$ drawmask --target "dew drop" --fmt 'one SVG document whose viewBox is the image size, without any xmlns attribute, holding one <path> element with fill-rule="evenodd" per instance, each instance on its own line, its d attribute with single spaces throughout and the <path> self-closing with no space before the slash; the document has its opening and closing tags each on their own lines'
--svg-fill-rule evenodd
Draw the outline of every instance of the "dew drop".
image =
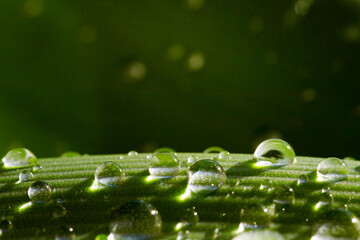
<svg viewBox="0 0 360 240">
<path fill-rule="evenodd" d="M 215 161 L 207 159 L 203 159 L 205 160 L 200 160 L 194 163 L 190 168 L 188 172 L 188 189 L 195 194 L 204 195 L 208 194 L 217 190 L 226 180 L 226 176 L 225 172 L 220 164 Z"/>
<path fill-rule="evenodd" d="M 164 148 L 159 148 L 154 151 L 153 154 L 155 154 L 164 152 L 173 153 L 173 155 L 176 151 L 174 149 L 166 147 L 162 147 Z"/>
<path fill-rule="evenodd" d="M 282 240 L 286 239 L 283 235 L 278 232 L 272 230 L 264 229 L 266 230 L 247 231 L 243 232 L 231 239 L 234 240 L 276 240 Z"/>
<path fill-rule="evenodd" d="M 35 165 L 37 164 L 37 159 L 33 153 L 27 149 L 23 148 L 17 148 L 8 152 L 2 159 L 5 168 L 14 168 L 25 167 Z"/>
<path fill-rule="evenodd" d="M 179 171 L 180 170 L 179 165 L 179 161 L 176 156 L 170 153 L 166 152 L 160 152 L 162 153 L 158 153 L 150 160 L 149 167 L 149 171 L 152 177 L 161 178 L 170 178 L 175 176 Z"/>
<path fill-rule="evenodd" d="M 231 154 L 227 151 L 221 151 L 219 154 L 218 158 L 221 159 L 229 159 L 230 155 Z"/>
<path fill-rule="evenodd" d="M 20 172 L 19 177 L 19 182 L 24 182 L 31 181 L 33 178 L 33 173 L 29 170 L 24 170 Z"/>
<path fill-rule="evenodd" d="M 46 202 L 50 199 L 51 193 L 51 189 L 49 185 L 45 182 L 41 181 L 36 181 L 29 187 L 28 191 L 28 195 L 30 199 L 33 203 L 42 203 Z"/>
<path fill-rule="evenodd" d="M 286 142 L 282 140 L 278 139 L 268 139 L 259 144 L 254 153 L 254 156 L 257 160 L 256 166 L 263 167 L 276 167 L 285 166 L 290 164 L 296 160 L 295 152 L 291 146 Z"/>
<path fill-rule="evenodd" d="M 157 210 L 151 205 L 140 200 L 133 200 L 124 204 L 117 208 L 111 213 L 109 226 L 111 234 L 109 235 L 108 239 L 148 239 L 153 237 L 159 234 L 161 230 L 162 221 L 160 216 Z"/>
<path fill-rule="evenodd" d="M 138 155 L 138 152 L 134 151 L 129 151 L 128 154 L 128 156 L 134 156 Z"/>
<path fill-rule="evenodd" d="M 60 197 L 57 198 L 57 203 L 60 204 L 64 203 L 64 198 L 60 196 Z"/>
<path fill-rule="evenodd" d="M 78 157 L 82 156 L 81 155 L 80 153 L 73 151 L 66 151 L 68 152 L 64 152 L 60 157 L 63 158 Z"/>
<path fill-rule="evenodd" d="M 198 71 L 202 69 L 205 63 L 205 59 L 204 55 L 200 52 L 195 52 L 191 54 L 188 59 L 187 64 L 190 71 Z"/>
<path fill-rule="evenodd" d="M 292 188 L 288 186 L 284 185 L 285 186 L 279 186 L 275 187 L 274 191 L 274 195 L 273 202 L 280 204 L 289 204 L 293 203 L 294 199 L 294 193 Z"/>
<path fill-rule="evenodd" d="M 210 147 L 206 149 L 205 149 L 203 153 L 205 154 L 214 153 L 220 153 L 224 151 L 227 151 L 222 148 L 217 146 L 213 146 L 211 147 Z"/>
<path fill-rule="evenodd" d="M 313 230 L 313 234 L 311 240 L 339 239 L 344 239 L 348 240 L 353 239 L 358 239 L 359 235 L 359 219 L 355 215 L 348 211 L 343 209 L 330 209 L 322 214 L 321 218 L 317 222 L 314 226 Z"/>
<path fill-rule="evenodd" d="M 259 190 L 263 192 L 268 193 L 272 192 L 274 190 L 272 181 L 268 179 L 266 179 L 260 184 L 259 189 Z"/>
<path fill-rule="evenodd" d="M 38 171 L 42 169 L 42 165 L 36 165 L 35 166 L 34 165 L 32 169 L 34 170 L 32 171 Z"/>
<path fill-rule="evenodd" d="M 198 223 L 199 219 L 198 213 L 196 211 L 195 207 L 190 207 L 192 208 L 187 208 L 187 209 L 183 211 L 179 221 L 176 226 L 176 230 L 181 230 L 189 227 Z"/>
<path fill-rule="evenodd" d="M 195 162 L 199 159 L 196 157 L 191 155 L 191 156 L 188 157 L 187 162 L 190 164 L 196 163 Z"/>
<path fill-rule="evenodd" d="M 153 158 L 153 154 L 148 154 L 146 158 L 149 160 L 151 160 Z"/>
<path fill-rule="evenodd" d="M 117 164 L 109 161 L 102 164 L 97 167 L 94 177 L 95 177 L 95 181 L 98 181 L 101 185 L 112 188 L 119 187 L 122 183 L 124 179 L 124 173 L 121 167 Z"/>
<path fill-rule="evenodd" d="M 240 211 L 241 222 L 237 231 L 238 233 L 247 230 L 264 229 L 270 222 L 271 217 L 267 208 L 266 208 L 260 204 L 253 204 L 255 205 L 250 205 Z"/>
<path fill-rule="evenodd" d="M 309 182 L 309 179 L 307 175 L 303 174 L 302 176 L 301 174 L 298 178 L 298 180 L 297 184 L 300 185 L 301 185 L 305 184 Z"/>
<path fill-rule="evenodd" d="M 318 200 L 314 208 L 316 211 L 323 210 L 330 207 L 332 205 L 333 201 L 333 196 L 328 190 L 324 189 L 323 189 L 321 194 L 318 196 Z"/>
<path fill-rule="evenodd" d="M 333 157 L 325 159 L 324 160 L 320 162 L 317 168 L 317 179 L 319 182 L 338 181 L 344 180 L 347 177 L 348 173 L 348 169 L 344 162 L 340 159 Z"/>
<path fill-rule="evenodd" d="M 57 204 L 55 207 L 54 211 L 53 212 L 53 217 L 55 218 L 59 218 L 64 217 L 67 213 L 67 211 L 65 207 L 61 204 Z"/>
<path fill-rule="evenodd" d="M 55 240 L 71 240 L 75 239 L 74 229 L 72 227 L 62 226 L 58 229 L 57 234 L 55 237 Z"/>
</svg>

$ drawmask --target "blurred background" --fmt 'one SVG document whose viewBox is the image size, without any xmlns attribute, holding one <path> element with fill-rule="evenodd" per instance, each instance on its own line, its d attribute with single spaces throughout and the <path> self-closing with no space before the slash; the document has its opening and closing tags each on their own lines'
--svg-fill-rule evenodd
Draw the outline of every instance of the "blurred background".
<svg viewBox="0 0 360 240">
<path fill-rule="evenodd" d="M 290 143 L 298 155 L 351 157 L 360 158 L 360 1 L 356 0 L 230 0 L 226 1 L 204 0 L 120 0 L 87 1 L 43 0 L 0 0 L 0 153 L 5 154 L 9 149 L 20 146 L 29 148 L 39 157 L 53 157 L 70 150 L 91 154 L 123 153 L 131 150 L 152 151 L 159 147 L 171 147 L 178 151 L 202 151 L 209 146 L 218 145 L 231 152 L 251 153 L 259 142 L 270 137 L 282 138 Z"/>
</svg>

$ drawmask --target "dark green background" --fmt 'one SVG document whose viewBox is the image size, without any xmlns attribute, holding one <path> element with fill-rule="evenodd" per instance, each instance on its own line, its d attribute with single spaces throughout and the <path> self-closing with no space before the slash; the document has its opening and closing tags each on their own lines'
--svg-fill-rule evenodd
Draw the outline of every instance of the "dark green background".
<svg viewBox="0 0 360 240">
<path fill-rule="evenodd" d="M 67 150 L 75 150 L 82 153 L 97 154 L 126 152 L 130 150 L 149 151 L 162 146 L 172 147 L 179 151 L 201 151 L 210 145 L 219 145 L 231 152 L 252 152 L 258 141 L 268 137 L 281 137 L 292 145 L 298 155 L 360 157 L 360 65 L 360 4 L 353 0 L 315 0 L 308 10 L 301 8 L 295 11 L 297 1 L 241 0 L 223 1 L 207 0 L 199 9 L 192 9 L 185 0 L 104 0 L 100 1 L 26 0 L 0 0 L 0 152 L 4 153 L 11 147 L 24 146 L 30 149 L 39 157 L 56 156 Z M 191 71 L 188 67 L 189 56 L 197 51 L 204 55 L 205 64 L 199 71 Z M 133 62 L 142 62 L 146 67 L 145 78 L 133 79 L 127 73 Z M 184 49 L 184 55 L 175 62 L 168 58 L 168 48 L 179 43 Z"/>
</svg>

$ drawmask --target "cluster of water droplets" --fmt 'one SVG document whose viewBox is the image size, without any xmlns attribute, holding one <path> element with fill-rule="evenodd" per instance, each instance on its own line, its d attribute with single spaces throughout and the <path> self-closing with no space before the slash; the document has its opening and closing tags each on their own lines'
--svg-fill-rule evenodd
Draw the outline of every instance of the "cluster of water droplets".
<svg viewBox="0 0 360 240">
<path fill-rule="evenodd" d="M 180 195 L 180 200 L 195 200 L 206 197 L 216 192 L 227 180 L 226 172 L 219 162 L 226 162 L 235 158 L 227 151 L 219 147 L 210 147 L 205 150 L 203 155 L 189 154 L 182 163 L 177 154 L 172 148 L 160 148 L 144 157 L 135 151 L 131 151 L 126 155 L 121 155 L 118 160 L 104 162 L 98 165 L 94 173 L 94 189 L 105 189 L 109 190 L 120 189 L 126 180 L 125 173 L 119 163 L 135 158 L 144 159 L 148 162 L 148 173 L 150 178 L 160 180 L 160 186 L 166 186 L 165 182 L 187 171 L 187 185 L 184 194 Z M 240 222 L 236 230 L 229 233 L 225 224 L 215 228 L 213 239 L 227 239 L 230 235 L 236 239 L 244 239 L 268 235 L 279 239 L 283 237 L 280 233 L 268 229 L 274 218 L 285 218 L 294 214 L 293 208 L 295 197 L 315 185 L 323 186 L 344 180 L 348 175 L 348 169 L 343 160 L 336 158 L 327 158 L 319 163 L 315 174 L 300 174 L 294 184 L 290 185 L 264 178 L 259 184 L 257 190 L 252 186 L 242 186 L 247 178 L 239 177 L 235 187 L 251 194 L 256 193 L 255 197 L 266 197 L 257 203 L 244 206 L 238 213 Z M 112 210 L 109 225 L 110 235 L 101 235 L 109 239 L 148 239 L 159 235 L 162 227 L 162 221 L 159 213 L 153 205 L 141 200 L 131 200 Z M 312 217 L 302 219 L 308 222 L 314 222 L 311 239 L 334 239 L 328 237 L 344 237 L 349 240 L 359 236 L 359 226 L 358 219 L 350 212 L 344 209 L 333 209 L 334 197 L 329 188 L 324 188 L 320 191 L 314 192 L 314 197 L 306 203 L 310 208 L 304 208 L 304 212 L 309 211 L 315 214 L 317 221 Z M 40 206 L 51 202 L 51 196 L 57 189 L 52 189 L 48 183 L 36 177 L 36 173 L 42 168 L 34 154 L 26 149 L 17 148 L 7 153 L 2 160 L 4 169 L 18 169 L 19 173 L 18 185 L 32 182 L 28 189 L 28 195 L 31 204 Z M 253 166 L 254 171 L 260 172 L 287 166 L 296 162 L 296 155 L 289 143 L 279 139 L 269 139 L 259 144 L 254 153 Z M 199 222 L 199 215 L 194 206 L 183 208 L 174 228 L 177 232 L 177 239 L 187 239 L 192 236 L 191 228 Z M 59 196 L 53 209 L 52 218 L 58 220 L 65 218 L 68 211 L 64 204 L 64 199 Z M 13 229 L 11 220 L 6 219 L 1 222 L 0 231 L 0 236 Z M 76 152 L 65 152 L 60 158 L 74 158 L 83 156 Z M 74 235 L 72 228 L 65 227 L 66 231 L 57 237 Z M 230 189 L 225 198 L 234 198 L 237 193 Z M 229 215 L 235 215 L 230 212 L 221 212 L 221 222 Z M 76 196 L 83 202 L 87 200 L 80 196 L 85 193 L 81 190 Z M 104 201 L 109 201 L 109 192 L 104 192 Z"/>
</svg>

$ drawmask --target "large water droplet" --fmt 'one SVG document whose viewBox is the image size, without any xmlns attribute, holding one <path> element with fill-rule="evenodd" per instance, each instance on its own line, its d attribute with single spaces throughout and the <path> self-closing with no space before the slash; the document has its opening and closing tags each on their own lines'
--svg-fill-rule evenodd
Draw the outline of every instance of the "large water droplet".
<svg viewBox="0 0 360 240">
<path fill-rule="evenodd" d="M 31 171 L 29 170 L 24 170 L 20 172 L 19 177 L 19 182 L 24 182 L 31 181 L 33 177 L 33 175 Z"/>
<path fill-rule="evenodd" d="M 268 139 L 259 144 L 254 153 L 254 156 L 257 160 L 256 166 L 265 167 L 276 167 L 285 166 L 291 163 L 296 160 L 295 152 L 291 146 L 286 142 L 282 140 L 278 139 Z"/>
<path fill-rule="evenodd" d="M 179 165 L 179 161 L 176 156 L 170 153 L 164 152 L 162 152 L 157 154 L 150 160 L 149 167 L 149 171 L 152 177 L 161 178 L 169 178 L 175 176 L 179 171 L 180 170 Z"/>
<path fill-rule="evenodd" d="M 97 167 L 97 168 L 95 172 L 95 181 L 97 181 L 102 185 L 108 187 L 113 188 L 117 187 L 121 185 L 124 179 L 124 173 L 121 167 L 117 164 L 113 162 L 106 162 Z"/>
<path fill-rule="evenodd" d="M 33 153 L 27 149 L 23 148 L 17 148 L 10 151 L 3 157 L 2 162 L 4 163 L 4 167 L 7 168 L 14 168 L 30 166 L 38 164 L 37 163 L 37 159 Z"/>
<path fill-rule="evenodd" d="M 66 151 L 68 152 L 64 152 L 60 157 L 63 158 L 78 157 L 82 156 L 81 155 L 80 153 L 73 151 Z"/>
<path fill-rule="evenodd" d="M 51 193 L 51 189 L 49 185 L 45 182 L 41 181 L 36 181 L 29 187 L 28 191 L 28 195 L 31 201 L 35 203 L 42 203 L 46 202 L 50 199 Z"/>
<path fill-rule="evenodd" d="M 200 160 L 194 163 L 190 168 L 188 172 L 188 189 L 193 193 L 202 195 L 204 194 L 208 194 L 217 190 L 226 180 L 226 176 L 225 172 L 219 163 L 215 161 L 207 159 L 203 159 L 205 160 Z"/>
<path fill-rule="evenodd" d="M 157 235 L 161 232 L 161 227 L 162 223 L 161 218 L 157 210 L 151 205 L 142 201 L 138 200 L 132 200 L 122 205 L 114 210 L 111 215 L 110 220 L 110 225 L 109 225 L 111 234 L 107 239 L 148 239 L 153 237 Z"/>
<path fill-rule="evenodd" d="M 344 239 L 348 240 L 352 239 L 356 240 L 359 236 L 359 219 L 349 211 L 342 209 L 332 209 L 325 212 L 317 222 L 314 227 L 313 231 L 313 235 L 310 240 L 323 240 Z"/>
<path fill-rule="evenodd" d="M 320 162 L 317 168 L 317 180 L 321 182 L 334 181 L 339 181 L 343 180 L 347 177 L 348 173 L 348 169 L 344 162 L 340 159 L 332 157 L 330 158 L 324 159 L 324 160 Z"/>
<path fill-rule="evenodd" d="M 171 153 L 175 153 L 176 151 L 174 149 L 166 147 L 162 147 L 164 148 L 159 148 L 154 151 L 153 153 L 155 154 L 165 152 Z"/>
<path fill-rule="evenodd" d="M 227 151 L 222 148 L 217 146 L 213 146 L 211 147 L 210 147 L 206 149 L 205 149 L 203 153 L 205 154 L 214 153 L 220 153 L 224 151 Z"/>
</svg>

